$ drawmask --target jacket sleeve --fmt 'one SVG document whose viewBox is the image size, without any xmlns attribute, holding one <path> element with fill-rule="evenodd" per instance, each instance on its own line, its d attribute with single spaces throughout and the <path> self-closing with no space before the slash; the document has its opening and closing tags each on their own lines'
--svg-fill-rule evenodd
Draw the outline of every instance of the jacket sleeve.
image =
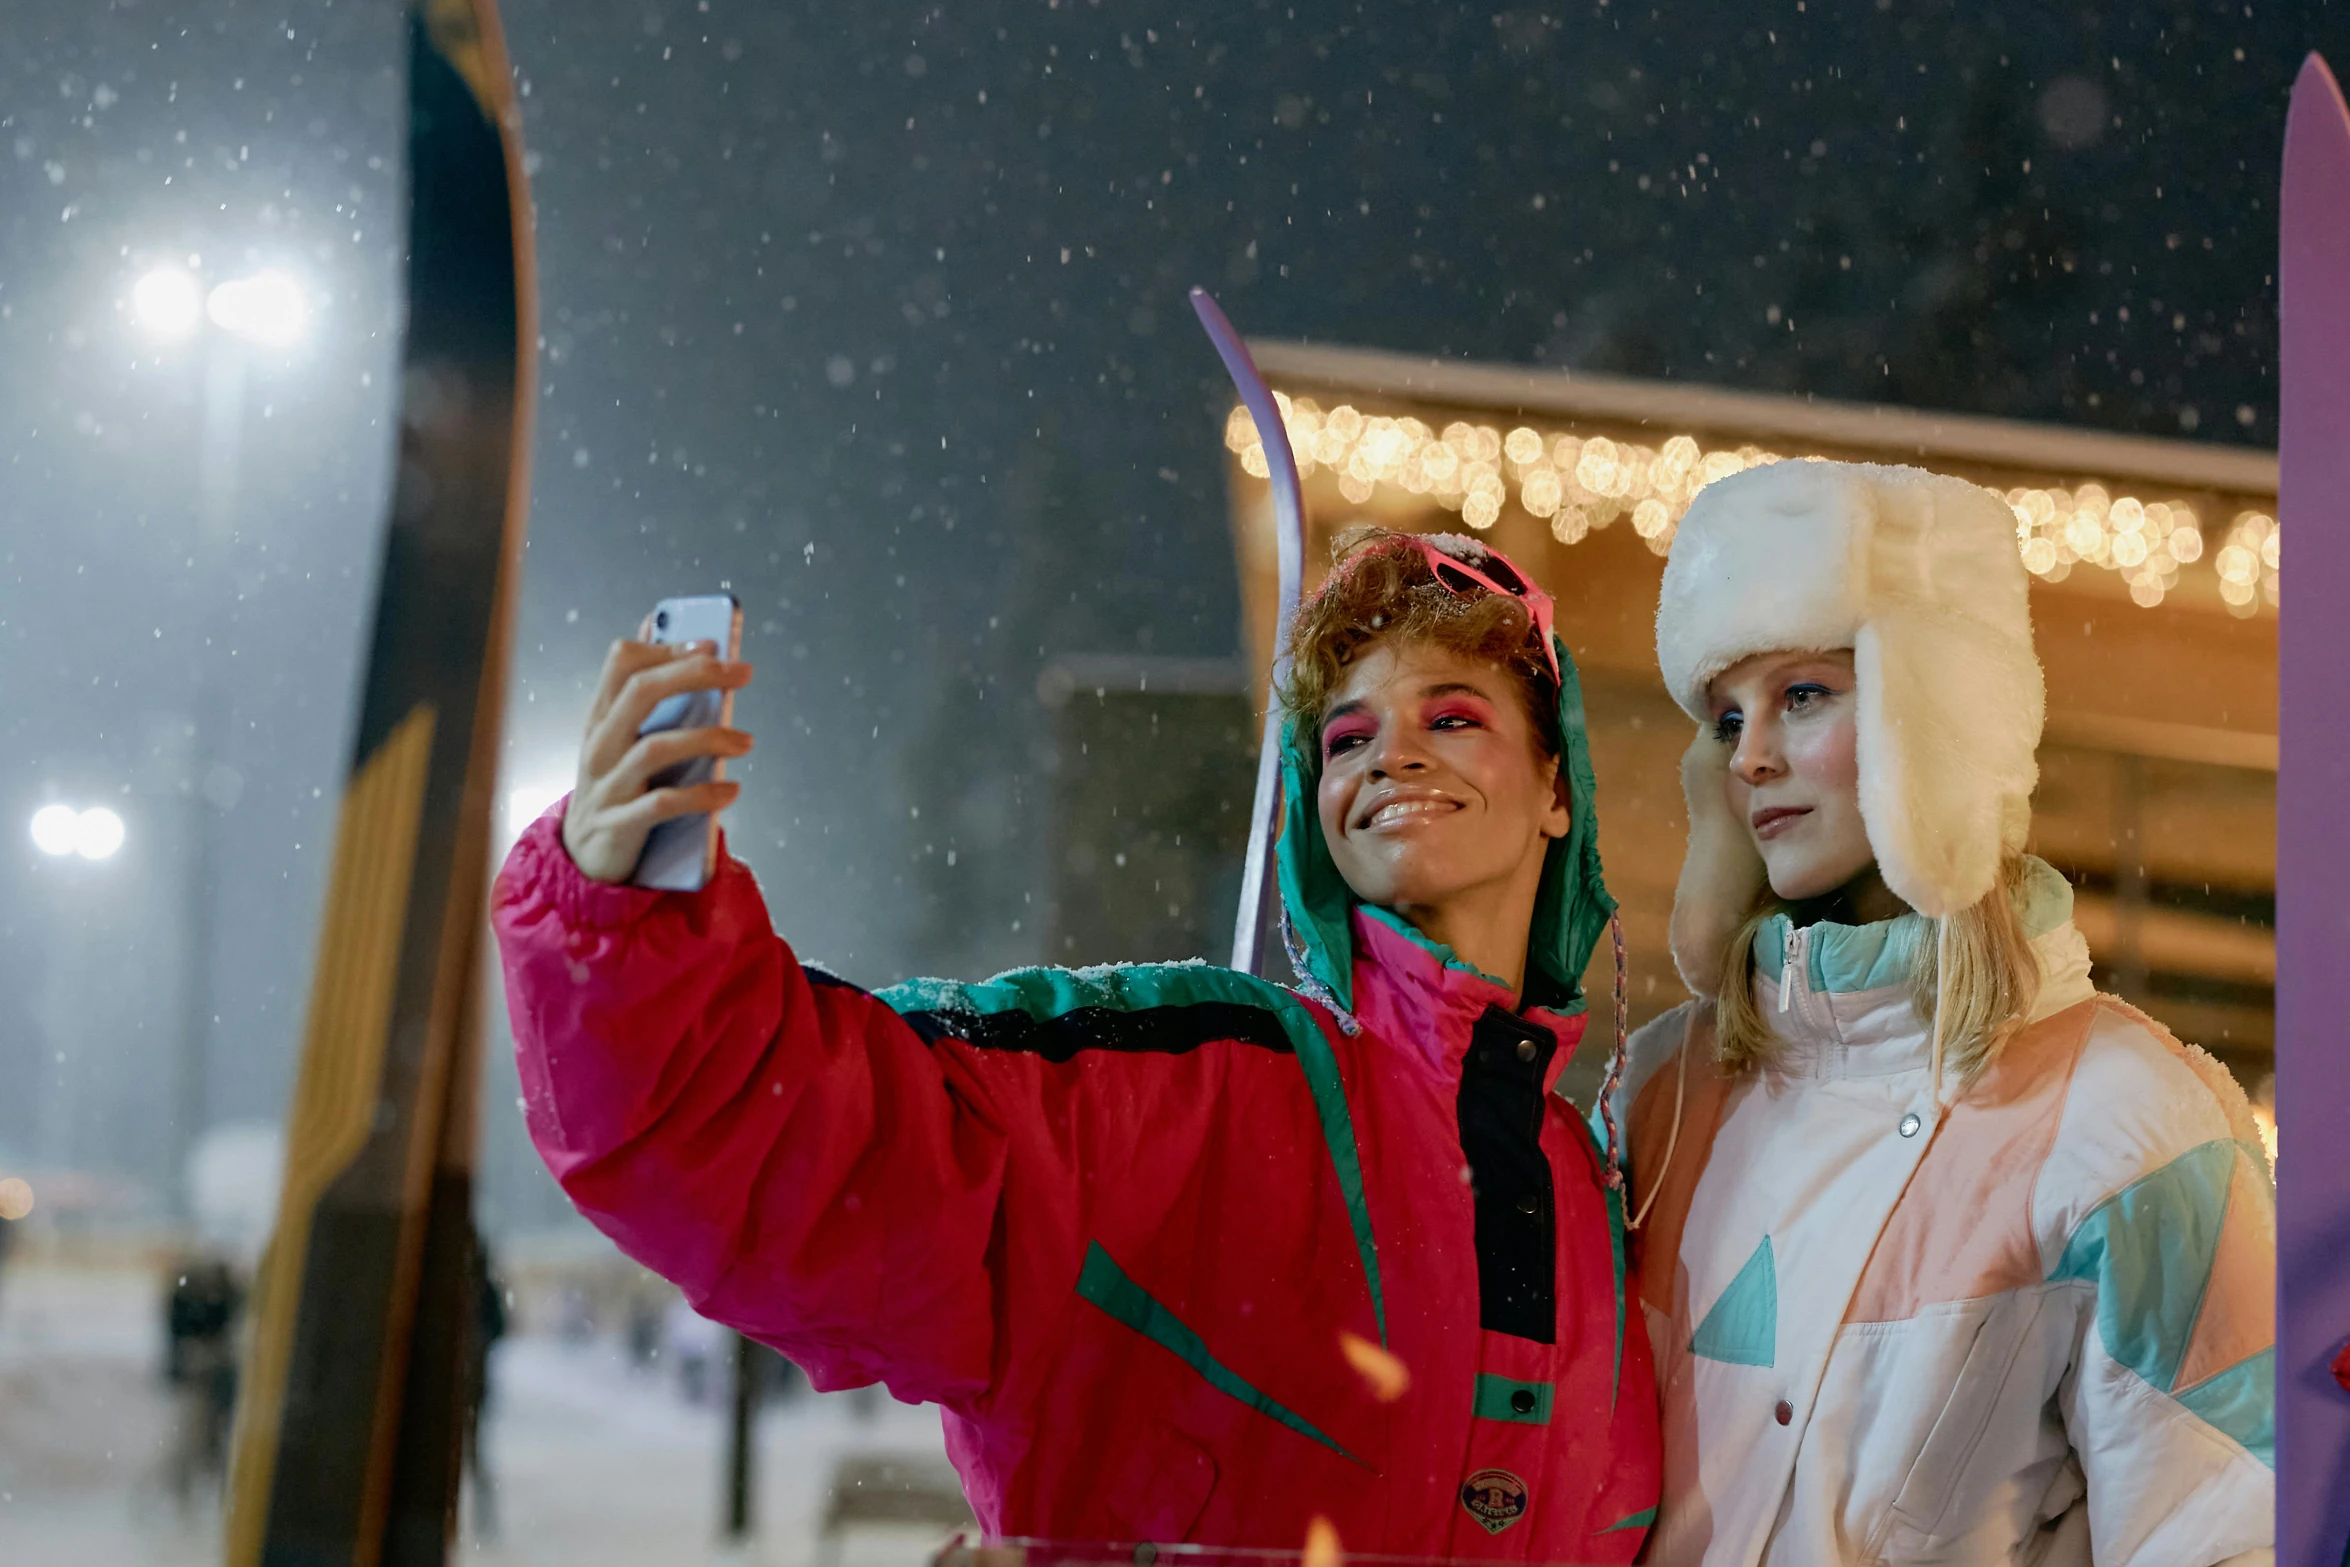
<svg viewBox="0 0 2350 1567">
<path fill-rule="evenodd" d="M 2077 1066 L 2056 1148 L 2041 1175 L 2042 1243 L 2053 1282 L 2085 1286 L 2076 1353 L 2059 1395 L 2068 1434 L 2083 1468 L 2096 1567 L 2223 1563 L 2274 1544 L 2274 1193 L 2239 1093 L 2216 1064 L 2133 1020 L 2110 1015 L 2095 1028 Z"/>
<path fill-rule="evenodd" d="M 1005 1179 L 1007 1135 L 991 1081 L 935 1054 L 893 1010 L 868 993 L 805 969 L 773 930 L 751 872 L 729 856 L 699 894 L 656 893 L 588 881 L 562 848 L 559 807 L 528 830 L 499 875 L 492 910 L 516 1041 L 527 1126 L 546 1163 L 580 1211 L 636 1259 L 679 1284 L 698 1311 L 790 1353 L 822 1388 L 886 1381 L 903 1399 L 963 1403 L 987 1389 L 996 1331 L 987 1251 Z"/>
</svg>

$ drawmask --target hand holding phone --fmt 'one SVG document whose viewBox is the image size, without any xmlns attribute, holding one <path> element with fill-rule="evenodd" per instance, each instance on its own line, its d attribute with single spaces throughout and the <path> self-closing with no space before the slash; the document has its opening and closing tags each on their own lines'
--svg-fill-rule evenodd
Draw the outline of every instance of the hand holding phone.
<svg viewBox="0 0 2350 1567">
<path fill-rule="evenodd" d="M 576 866 L 592 880 L 686 890 L 699 889 L 715 866 L 715 817 L 740 791 L 720 775 L 724 762 L 751 750 L 751 736 L 731 726 L 732 696 L 751 679 L 751 666 L 739 661 L 740 611 L 729 594 L 663 601 L 648 619 L 640 639 L 616 642 L 609 653 L 587 723 L 575 786 L 562 828 L 565 847 Z"/>
</svg>

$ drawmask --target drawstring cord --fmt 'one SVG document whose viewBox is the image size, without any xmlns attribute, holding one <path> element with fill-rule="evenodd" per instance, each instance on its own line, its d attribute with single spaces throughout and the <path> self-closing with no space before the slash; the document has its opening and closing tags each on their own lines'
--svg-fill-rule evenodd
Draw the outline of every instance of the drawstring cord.
<svg viewBox="0 0 2350 1567">
<path fill-rule="evenodd" d="M 1611 910 L 1609 918 L 1615 969 L 1613 989 L 1615 1044 L 1599 1094 L 1599 1108 L 1606 1139 L 1606 1187 L 1621 1192 L 1626 1185 L 1621 1166 L 1621 1142 L 1615 1114 L 1614 1100 L 1626 1063 L 1628 1032 L 1628 1006 L 1626 945 L 1620 911 Z"/>
<path fill-rule="evenodd" d="M 1285 905 L 1281 910 L 1278 924 L 1285 952 L 1295 975 L 1297 989 L 1304 995 L 1328 1008 L 1334 1015 L 1342 1034 L 1351 1037 L 1361 1032 L 1361 1025 L 1351 1012 L 1340 1004 L 1334 992 L 1316 978 L 1309 967 L 1302 945 L 1294 929 Z"/>
</svg>

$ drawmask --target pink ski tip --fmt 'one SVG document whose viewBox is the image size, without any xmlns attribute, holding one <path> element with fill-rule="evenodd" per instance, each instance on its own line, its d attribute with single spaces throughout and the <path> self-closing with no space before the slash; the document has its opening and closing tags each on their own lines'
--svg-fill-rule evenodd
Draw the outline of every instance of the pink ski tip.
<svg viewBox="0 0 2350 1567">
<path fill-rule="evenodd" d="M 2306 57 L 2296 77 L 2290 100 L 2288 115 L 2288 140 L 2291 134 L 2291 127 L 2311 116 L 2324 116 L 2330 108 L 2333 119 L 2350 122 L 2350 106 L 2346 103 L 2337 79 L 2322 54 L 2312 50 Z"/>
</svg>

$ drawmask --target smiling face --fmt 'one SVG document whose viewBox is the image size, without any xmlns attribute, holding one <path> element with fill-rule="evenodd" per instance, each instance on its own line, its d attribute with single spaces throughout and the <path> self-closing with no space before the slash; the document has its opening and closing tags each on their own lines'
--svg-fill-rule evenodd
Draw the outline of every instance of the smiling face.
<svg viewBox="0 0 2350 1567">
<path fill-rule="evenodd" d="M 1717 738 L 1735 747 L 1725 786 L 1731 811 L 1745 824 L 1764 863 L 1773 893 L 1794 902 L 1823 896 L 1854 881 L 1875 859 L 1859 806 L 1854 710 L 1854 665 L 1851 653 L 1781 653 L 1755 654 L 1724 671 L 1709 684 L 1708 695 Z"/>
<path fill-rule="evenodd" d="M 1393 910 L 1439 941 L 1465 918 L 1482 921 L 1485 903 L 1531 912 L 1549 841 L 1567 835 L 1571 821 L 1557 761 L 1542 752 L 1519 678 L 1502 667 L 1420 641 L 1375 642 L 1349 665 L 1322 722 L 1318 813 L 1329 852 L 1349 887 L 1365 902 Z"/>
</svg>

